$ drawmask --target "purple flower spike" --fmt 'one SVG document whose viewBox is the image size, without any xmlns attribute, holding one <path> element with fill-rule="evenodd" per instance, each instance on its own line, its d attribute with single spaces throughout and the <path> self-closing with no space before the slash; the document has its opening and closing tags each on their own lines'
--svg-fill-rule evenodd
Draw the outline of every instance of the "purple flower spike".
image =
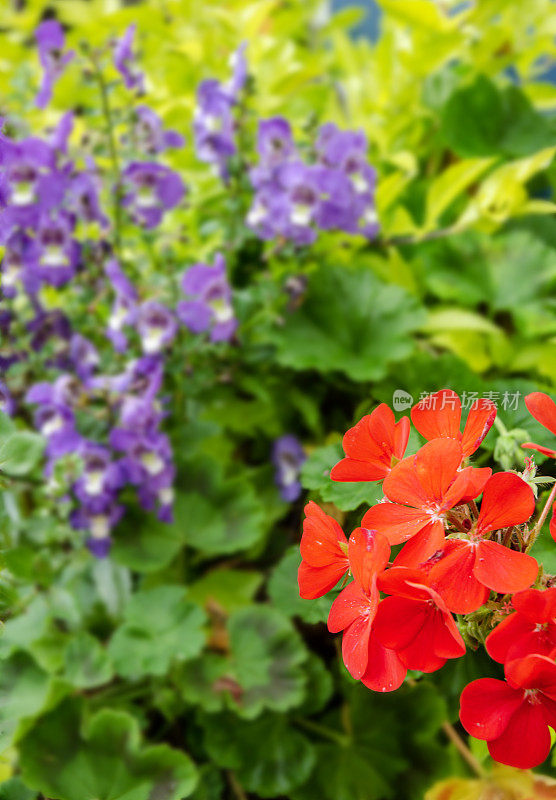
<svg viewBox="0 0 556 800">
<path fill-rule="evenodd" d="M 136 57 L 133 51 L 133 44 L 137 26 L 134 22 L 133 24 L 129 25 L 124 34 L 117 42 L 114 53 L 114 65 L 123 77 L 125 86 L 130 90 L 136 90 L 140 93 L 144 93 L 144 75 L 138 68 L 136 61 Z"/>
<path fill-rule="evenodd" d="M 38 108 L 45 108 L 51 100 L 54 83 L 60 77 L 68 63 L 73 59 L 74 51 L 64 52 L 65 38 L 62 26 L 55 20 L 46 20 L 37 27 L 35 34 L 39 50 L 39 56 L 43 71 L 43 77 L 41 87 L 35 101 Z"/>
<path fill-rule="evenodd" d="M 301 467 L 306 459 L 306 455 L 301 444 L 295 436 L 287 434 L 274 441 L 272 452 L 272 459 L 275 469 L 275 482 L 283 499 L 288 502 L 293 502 L 301 495 L 302 487 L 299 478 Z"/>
<path fill-rule="evenodd" d="M 147 228 L 152 228 L 159 224 L 165 211 L 174 208 L 182 199 L 186 190 L 180 175 L 163 165 L 151 162 L 131 162 L 123 173 L 124 184 L 127 190 L 122 201 L 124 206 L 128 207 L 135 221 Z"/>
<path fill-rule="evenodd" d="M 155 301 L 148 301 L 139 306 L 136 320 L 137 328 L 141 339 L 144 352 L 148 355 L 157 354 L 173 341 L 177 330 L 177 324 L 174 316 L 170 310 L 162 304 Z"/>
<path fill-rule="evenodd" d="M 196 153 L 200 161 L 214 165 L 217 172 L 224 180 L 227 176 L 227 161 L 236 151 L 234 135 L 234 121 L 232 111 L 233 102 L 220 83 L 215 80 L 205 80 L 199 86 L 197 92 L 197 105 L 194 116 L 194 133 Z"/>
<path fill-rule="evenodd" d="M 224 259 L 221 254 L 217 254 L 213 266 L 201 263 L 192 266 L 185 274 L 182 281 L 182 288 L 185 294 L 193 299 L 179 302 L 176 311 L 181 322 L 194 333 L 201 333 L 210 330 L 210 338 L 212 342 L 229 341 L 233 336 L 238 325 L 231 302 L 231 289 L 226 276 L 226 267 Z"/>
</svg>

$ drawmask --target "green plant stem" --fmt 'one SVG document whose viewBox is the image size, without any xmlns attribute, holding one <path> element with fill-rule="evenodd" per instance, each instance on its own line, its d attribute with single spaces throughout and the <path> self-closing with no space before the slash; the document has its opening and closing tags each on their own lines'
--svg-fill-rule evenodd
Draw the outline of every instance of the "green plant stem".
<svg viewBox="0 0 556 800">
<path fill-rule="evenodd" d="M 247 795 L 238 780 L 234 772 L 228 770 L 227 776 L 230 787 L 235 797 L 239 800 L 247 800 Z"/>
<path fill-rule="evenodd" d="M 118 255 L 121 248 L 121 206 L 120 202 L 121 198 L 120 194 L 121 172 L 116 142 L 114 121 L 108 93 L 108 88 L 97 56 L 91 53 L 91 61 L 93 65 L 94 74 L 98 84 L 100 93 L 102 110 L 105 122 L 108 146 L 112 169 L 114 185 L 113 198 L 114 233 L 114 249 Z"/>
<path fill-rule="evenodd" d="M 349 736 L 345 735 L 313 721 L 309 719 L 299 718 L 296 717 L 294 720 L 297 725 L 332 741 L 342 746 L 347 746 L 351 740 Z"/>
<path fill-rule="evenodd" d="M 531 535 L 527 544 L 526 552 L 530 549 L 536 540 L 542 529 L 542 527 L 546 519 L 552 505 L 556 497 L 556 483 L 555 483 L 549 495 L 538 520 L 535 524 L 531 532 Z"/>
<path fill-rule="evenodd" d="M 483 767 L 472 753 L 455 729 L 448 721 L 445 721 L 441 727 L 446 736 L 454 745 L 462 757 L 477 776 L 482 778 L 486 777 L 486 773 Z"/>
</svg>

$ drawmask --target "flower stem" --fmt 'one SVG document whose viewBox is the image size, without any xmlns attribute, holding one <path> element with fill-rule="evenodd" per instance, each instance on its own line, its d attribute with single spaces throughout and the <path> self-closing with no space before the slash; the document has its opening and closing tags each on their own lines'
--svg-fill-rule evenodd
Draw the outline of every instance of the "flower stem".
<svg viewBox="0 0 556 800">
<path fill-rule="evenodd" d="M 546 519 L 552 505 L 556 497 L 556 483 L 555 483 L 549 495 L 538 520 L 535 524 L 531 532 L 527 545 L 527 551 L 531 548 L 542 529 L 542 527 Z"/>
<path fill-rule="evenodd" d="M 114 249 L 119 255 L 121 242 L 121 194 L 120 190 L 121 184 L 121 172 L 116 141 L 113 115 L 108 93 L 108 87 L 98 59 L 97 54 L 91 53 L 90 57 L 94 70 L 94 74 L 99 88 L 103 115 L 105 121 L 108 147 L 112 169 L 114 185 L 113 190 L 114 242 Z"/>
<path fill-rule="evenodd" d="M 455 729 L 447 720 L 441 726 L 443 731 L 447 737 L 454 745 L 467 764 L 478 777 L 483 778 L 486 776 L 486 772 L 480 763 L 472 753 Z"/>
</svg>

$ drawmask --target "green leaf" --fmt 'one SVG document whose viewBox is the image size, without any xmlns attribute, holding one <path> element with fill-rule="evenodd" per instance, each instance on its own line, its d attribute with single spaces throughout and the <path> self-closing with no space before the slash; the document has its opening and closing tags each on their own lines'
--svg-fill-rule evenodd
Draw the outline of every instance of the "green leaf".
<svg viewBox="0 0 556 800">
<path fill-rule="evenodd" d="M 23 780 L 30 786 L 39 790 L 54 800 L 169 800 L 180 800 L 192 792 L 196 783 L 196 768 L 187 755 L 166 745 L 142 746 L 137 722 L 131 715 L 103 708 L 83 726 L 81 719 L 82 702 L 67 700 L 41 719 L 20 744 L 20 757 Z"/>
<path fill-rule="evenodd" d="M 399 287 L 384 284 L 367 268 L 354 269 L 326 266 L 311 275 L 307 295 L 299 310 L 288 316 L 282 328 L 275 328 L 269 335 L 270 341 L 276 345 L 278 363 L 298 370 L 315 369 L 321 372 L 340 371 L 356 381 L 378 380 L 384 376 L 390 364 L 397 362 L 410 355 L 414 347 L 411 335 L 422 321 L 422 313 L 415 299 Z"/>
<path fill-rule="evenodd" d="M 188 490 L 180 496 L 180 505 L 176 512 L 184 525 L 187 544 L 204 554 L 210 555 L 231 553 L 250 548 L 260 540 L 265 530 L 265 514 L 263 505 L 245 474 L 224 476 L 220 465 L 211 459 L 201 460 L 188 468 Z"/>
<path fill-rule="evenodd" d="M 310 453 L 301 470 L 301 482 L 304 487 L 313 491 L 318 491 L 321 501 L 332 503 L 342 510 L 347 511 L 353 510 L 364 504 L 369 506 L 377 502 L 382 496 L 381 487 L 375 482 L 347 482 L 333 481 L 330 477 L 330 471 L 337 462 L 345 456 L 340 442 L 317 448 Z"/>
<path fill-rule="evenodd" d="M 91 688 L 106 683 L 112 678 L 113 672 L 109 657 L 105 649 L 96 638 L 84 631 L 71 639 L 65 651 L 65 670 L 64 677 L 74 686 L 81 688 Z"/>
<path fill-rule="evenodd" d="M 181 509 L 181 497 L 177 495 L 175 509 L 176 521 L 170 524 L 159 521 L 154 515 L 135 509 L 127 509 L 123 519 L 116 529 L 114 536 L 114 544 L 110 556 L 119 564 L 139 572 L 153 572 L 167 565 L 175 556 L 184 545 L 184 534 Z"/>
<path fill-rule="evenodd" d="M 278 711 L 283 711 L 301 704 L 304 699 L 307 676 L 302 664 L 307 659 L 307 652 L 300 637 L 289 620 L 278 611 L 266 606 L 254 606 L 236 611 L 229 619 L 228 627 L 233 670 L 242 692 L 237 711 L 247 718 L 254 718 L 265 708 Z"/>
<path fill-rule="evenodd" d="M 204 576 L 189 586 L 188 597 L 199 604 L 206 607 L 207 603 L 216 603 L 228 613 L 249 604 L 262 584 L 263 576 L 255 571 L 228 569 L 215 569 Z"/>
<path fill-rule="evenodd" d="M 343 747 L 336 744 L 320 744 L 316 747 L 317 765 L 308 784 L 293 794 L 293 800 L 378 800 L 393 797 L 392 791 L 385 779 L 373 764 L 369 762 L 368 752 L 363 748 L 353 745 Z"/>
<path fill-rule="evenodd" d="M 43 437 L 38 434 L 28 431 L 14 432 L 0 443 L 0 470 L 10 475 L 19 476 L 25 475 L 32 471 L 42 457 L 45 444 Z"/>
<path fill-rule="evenodd" d="M 25 653 L 16 653 L 7 660 L 3 660 L 0 665 L 0 753 L 4 750 L 15 740 L 20 736 L 22 731 L 32 720 L 48 704 L 53 686 L 50 676 L 36 665 L 33 659 Z"/>
<path fill-rule="evenodd" d="M 204 730 L 204 744 L 211 758 L 222 767 L 234 770 L 236 777 L 244 789 L 265 798 L 275 798 L 288 793 L 307 779 L 315 761 L 314 749 L 305 737 L 291 726 L 285 717 L 267 714 L 254 721 L 237 720 L 229 714 L 204 717 L 202 723 Z M 231 729 L 235 733 L 230 736 Z"/>
<path fill-rule="evenodd" d="M 449 98 L 442 112 L 442 135 L 447 145 L 461 157 L 486 156 L 501 153 L 515 157 L 530 155 L 552 145 L 554 141 L 554 120 L 536 111 L 520 88 L 512 86 L 500 91 L 489 78 L 480 74 L 470 86 L 457 89 Z"/>
<path fill-rule="evenodd" d="M 0 411 L 0 446 L 3 445 L 6 440 L 11 434 L 15 432 L 16 428 L 14 423 L 10 416 Z"/>
<path fill-rule="evenodd" d="M 301 557 L 298 545 L 294 545 L 288 549 L 283 557 L 273 570 L 268 585 L 268 593 L 274 607 L 289 616 L 297 616 L 311 625 L 320 622 L 326 622 L 334 595 L 331 593 L 323 597 L 312 600 L 302 599 L 299 595 L 299 588 L 297 576 L 298 569 L 301 562 Z"/>
<path fill-rule="evenodd" d="M 164 675 L 174 661 L 181 661 L 196 657 L 202 650 L 205 640 L 204 626 L 206 617 L 202 609 L 194 603 L 186 599 L 185 589 L 177 586 L 166 585 L 140 591 L 132 596 L 125 610 L 124 624 L 116 630 L 109 644 L 108 651 L 117 673 L 123 677 L 134 679 L 147 675 Z"/>
<path fill-rule="evenodd" d="M 0 800 L 34 800 L 37 796 L 36 792 L 26 787 L 18 777 L 13 777 L 0 784 Z"/>
</svg>

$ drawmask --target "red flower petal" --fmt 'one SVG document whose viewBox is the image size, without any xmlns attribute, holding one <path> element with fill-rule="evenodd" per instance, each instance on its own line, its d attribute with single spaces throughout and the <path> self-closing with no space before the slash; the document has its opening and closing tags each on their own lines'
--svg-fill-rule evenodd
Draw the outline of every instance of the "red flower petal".
<svg viewBox="0 0 556 800">
<path fill-rule="evenodd" d="M 517 474 L 510 472 L 502 472 L 492 475 L 485 485 L 479 518 L 477 525 L 477 532 L 481 533 L 523 523 L 529 519 L 535 508 L 535 499 L 532 489 Z"/>
<path fill-rule="evenodd" d="M 428 559 L 444 548 L 445 540 L 445 534 L 443 525 L 440 521 L 429 523 L 418 533 L 411 538 L 399 552 L 394 561 L 394 566 L 407 567 L 417 569 L 423 566 Z"/>
<path fill-rule="evenodd" d="M 363 528 L 356 528 L 349 538 L 348 553 L 351 572 L 355 580 L 367 594 L 370 594 L 372 587 L 377 575 L 385 569 L 390 556 L 390 546 L 386 537 L 376 531 Z"/>
<path fill-rule="evenodd" d="M 415 456 L 411 456 L 399 462 L 385 479 L 383 486 L 384 493 L 391 502 L 409 506 L 416 508 L 421 508 L 429 503 L 429 499 L 418 478 L 415 467 Z"/>
<path fill-rule="evenodd" d="M 374 633 L 382 644 L 389 649 L 394 649 L 398 652 L 406 647 L 419 635 L 427 620 L 428 607 L 424 602 L 404 597 L 390 596 L 381 601 L 374 622 Z"/>
<path fill-rule="evenodd" d="M 334 466 L 331 472 L 331 479 L 341 481 L 373 481 L 382 479 L 389 473 L 393 456 L 399 459 L 403 457 L 408 439 L 410 426 L 408 418 L 402 418 L 397 424 L 392 411 L 386 404 L 381 404 L 371 414 L 364 417 L 344 435 L 343 446 L 347 457 Z"/>
<path fill-rule="evenodd" d="M 347 555 L 339 544 L 347 544 L 347 540 L 338 522 L 332 517 L 328 515 L 315 503 L 311 501 L 305 507 L 306 518 L 303 523 L 303 534 L 301 540 L 300 549 L 303 560 L 313 567 L 327 566 L 336 562 L 345 562 L 345 571 L 347 571 L 348 565 Z"/>
<path fill-rule="evenodd" d="M 476 545 L 462 540 L 447 540 L 443 556 L 431 569 L 429 575 L 432 584 L 436 590 L 441 595 L 449 610 L 455 613 L 462 614 L 471 613 L 480 607 L 488 598 L 489 592 L 477 579 L 473 573 L 476 557 Z"/>
<path fill-rule="evenodd" d="M 400 687 L 406 677 L 407 669 L 403 664 L 395 651 L 384 647 L 372 630 L 369 641 L 369 654 L 367 668 L 361 679 L 362 683 L 371 690 L 383 692 L 393 691 Z"/>
<path fill-rule="evenodd" d="M 422 400 L 412 408 L 411 418 L 415 427 L 422 436 L 428 440 L 439 438 L 452 438 L 460 440 L 461 403 L 457 394 L 450 390 L 441 390 Z"/>
<path fill-rule="evenodd" d="M 428 501 L 442 505 L 445 494 L 456 477 L 462 458 L 462 450 L 459 442 L 449 439 L 436 439 L 424 445 L 415 456 L 415 471 L 424 494 Z"/>
<path fill-rule="evenodd" d="M 303 599 L 313 599 L 321 597 L 335 587 L 346 571 L 346 566 L 342 564 L 336 563 L 321 567 L 313 567 L 302 560 L 298 570 L 298 580 L 300 595 Z"/>
<path fill-rule="evenodd" d="M 532 623 L 536 624 L 540 623 L 543 624 L 556 620 L 556 586 L 545 590 L 529 589 L 516 593 L 512 599 L 512 605 L 517 611 Z"/>
<path fill-rule="evenodd" d="M 462 470 L 445 496 L 444 504 L 446 508 L 452 507 L 459 504 L 467 503 L 476 498 L 482 493 L 486 484 L 492 473 L 491 468 L 483 468 L 467 467 Z M 463 478 L 467 478 L 467 485 L 464 492 L 461 492 L 460 483 Z M 456 493 L 459 493 L 459 500 L 455 498 Z"/>
<path fill-rule="evenodd" d="M 493 424 L 496 417 L 497 409 L 493 402 L 489 400 L 483 399 L 474 402 L 469 412 L 465 425 L 462 437 L 463 456 L 467 457 L 477 450 L 488 433 Z"/>
<path fill-rule="evenodd" d="M 553 659 L 546 656 L 535 654 L 530 654 L 525 657 L 510 662 L 505 665 L 506 678 L 510 684 L 523 689 L 536 689 L 556 699 L 556 664 Z"/>
<path fill-rule="evenodd" d="M 377 580 L 377 584 L 380 591 L 390 595 L 422 600 L 428 600 L 432 597 L 428 587 L 430 582 L 427 574 L 420 570 L 394 566 L 381 574 Z"/>
<path fill-rule="evenodd" d="M 549 525 L 549 531 L 552 538 L 556 541 L 556 501 L 552 507 L 552 513 Z"/>
<path fill-rule="evenodd" d="M 500 663 L 505 663 L 511 652 L 513 658 L 518 658 L 532 651 L 527 647 L 536 638 L 534 633 L 535 625 L 519 614 L 514 613 L 503 619 L 488 636 L 485 642 L 485 646 L 489 655 L 496 661 Z"/>
<path fill-rule="evenodd" d="M 550 448 L 540 445 L 533 443 L 528 442 L 521 444 L 522 448 L 527 449 L 532 449 L 537 451 L 544 455 L 552 458 L 556 458 L 556 451 Z"/>
<path fill-rule="evenodd" d="M 354 679 L 360 679 L 367 669 L 369 657 L 369 638 L 372 622 L 372 617 L 359 617 L 344 631 L 342 642 L 342 656 L 346 667 Z"/>
<path fill-rule="evenodd" d="M 530 769 L 542 763 L 548 755 L 551 747 L 551 739 L 542 706 L 523 703 L 512 716 L 503 732 L 498 738 L 488 742 L 488 750 L 492 757 L 500 763 L 523 769 Z"/>
<path fill-rule="evenodd" d="M 432 648 L 437 655 L 446 658 L 457 658 L 463 656 L 466 651 L 465 643 L 454 619 L 450 613 L 439 611 L 436 612 L 435 630 L 434 639 L 432 644 Z"/>
<path fill-rule="evenodd" d="M 538 422 L 554 434 L 556 434 L 556 405 L 550 396 L 544 393 L 539 392 L 535 392 L 525 396 L 525 403 L 529 411 Z"/>
<path fill-rule="evenodd" d="M 496 542 L 483 540 L 477 544 L 477 555 L 473 572 L 474 576 L 485 586 L 499 593 L 513 593 L 529 587 L 536 579 L 538 572 L 538 564 L 532 556 L 512 550 Z"/>
<path fill-rule="evenodd" d="M 375 590 L 374 596 L 372 600 L 364 593 L 356 582 L 353 581 L 345 587 L 335 599 L 331 607 L 328 618 L 328 630 L 334 634 L 345 629 L 352 624 L 361 616 L 368 616 L 373 612 L 373 608 L 378 602 L 378 591 Z"/>
<path fill-rule="evenodd" d="M 472 682 L 465 687 L 461 695 L 460 704 L 460 719 L 463 726 L 468 733 L 476 738 L 487 741 L 498 738 L 505 730 L 509 723 L 512 716 L 523 703 L 523 692 L 513 688 L 503 681 L 490 678 L 482 678 Z"/>
<path fill-rule="evenodd" d="M 372 530 L 376 530 L 385 536 L 391 545 L 405 542 L 420 531 L 430 523 L 430 516 L 422 511 L 393 503 L 379 503 L 368 510 L 363 517 L 361 525 Z"/>
</svg>

